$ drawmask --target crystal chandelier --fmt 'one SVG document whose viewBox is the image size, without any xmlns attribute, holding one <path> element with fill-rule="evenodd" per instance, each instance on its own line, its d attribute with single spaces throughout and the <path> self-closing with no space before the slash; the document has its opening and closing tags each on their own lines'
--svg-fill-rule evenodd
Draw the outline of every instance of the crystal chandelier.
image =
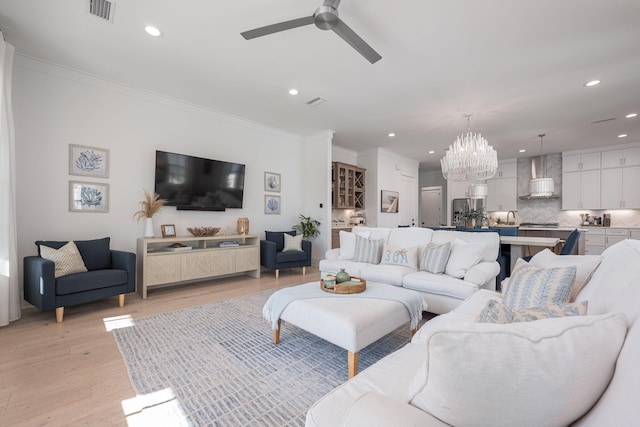
<svg viewBox="0 0 640 427">
<path fill-rule="evenodd" d="M 467 114 L 468 129 L 466 134 L 457 137 L 456 141 L 450 146 L 445 155 L 441 160 L 441 167 L 444 178 L 449 181 L 482 181 L 493 177 L 496 172 L 498 164 L 497 159 L 497 153 L 480 134 L 474 134 L 470 132 L 469 120 L 472 114 Z"/>
</svg>

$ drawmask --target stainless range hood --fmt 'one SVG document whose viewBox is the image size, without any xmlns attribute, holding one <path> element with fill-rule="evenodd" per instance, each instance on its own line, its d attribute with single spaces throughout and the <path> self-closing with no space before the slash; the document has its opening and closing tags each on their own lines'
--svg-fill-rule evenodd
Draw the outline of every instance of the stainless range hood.
<svg viewBox="0 0 640 427">
<path fill-rule="evenodd" d="M 518 198 L 522 200 L 543 199 L 556 199 L 560 196 L 554 193 L 555 188 L 553 179 L 546 176 L 546 156 L 531 157 L 531 179 L 529 183 L 529 195 L 521 196 Z"/>
</svg>

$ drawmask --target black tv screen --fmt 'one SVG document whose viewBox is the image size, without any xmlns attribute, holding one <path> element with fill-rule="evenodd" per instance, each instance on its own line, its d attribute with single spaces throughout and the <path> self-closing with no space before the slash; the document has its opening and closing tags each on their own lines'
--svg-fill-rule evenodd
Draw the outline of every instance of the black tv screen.
<svg viewBox="0 0 640 427">
<path fill-rule="evenodd" d="M 224 210 L 226 208 L 242 208 L 245 170 L 245 165 L 161 151 L 156 151 L 155 186 L 155 192 L 163 199 L 167 200 L 167 205 L 176 206 L 180 209 Z"/>
</svg>

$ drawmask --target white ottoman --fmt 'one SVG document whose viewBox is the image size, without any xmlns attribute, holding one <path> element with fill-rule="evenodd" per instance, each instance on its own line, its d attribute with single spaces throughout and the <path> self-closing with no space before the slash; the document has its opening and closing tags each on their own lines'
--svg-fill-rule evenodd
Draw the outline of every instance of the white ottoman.
<svg viewBox="0 0 640 427">
<path fill-rule="evenodd" d="M 290 302 L 280 316 L 277 329 L 273 331 L 273 341 L 276 345 L 279 341 L 281 320 L 288 322 L 348 351 L 348 374 L 350 379 L 358 373 L 358 354 L 360 350 L 410 321 L 409 312 L 403 303 L 396 301 L 364 297 L 359 298 L 352 295 L 348 298 L 327 294 L 327 298 L 314 298 L 300 299 Z M 407 292 L 414 293 L 422 299 L 419 293 L 402 288 L 390 286 L 393 291 L 398 293 Z M 423 302 L 423 309 L 426 310 L 426 302 Z"/>
</svg>

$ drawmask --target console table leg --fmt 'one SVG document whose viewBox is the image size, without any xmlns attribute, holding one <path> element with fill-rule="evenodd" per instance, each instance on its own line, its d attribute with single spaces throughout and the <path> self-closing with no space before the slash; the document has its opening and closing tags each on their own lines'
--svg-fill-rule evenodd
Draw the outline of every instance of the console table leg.
<svg viewBox="0 0 640 427">
<path fill-rule="evenodd" d="M 355 352 L 355 353 L 348 351 L 348 375 L 349 379 L 353 378 L 358 372 L 358 370 L 359 352 Z"/>
<path fill-rule="evenodd" d="M 281 319 L 279 319 L 278 322 L 278 327 L 277 329 L 273 331 L 273 342 L 274 344 L 278 344 L 279 343 L 280 335 Z"/>
</svg>

